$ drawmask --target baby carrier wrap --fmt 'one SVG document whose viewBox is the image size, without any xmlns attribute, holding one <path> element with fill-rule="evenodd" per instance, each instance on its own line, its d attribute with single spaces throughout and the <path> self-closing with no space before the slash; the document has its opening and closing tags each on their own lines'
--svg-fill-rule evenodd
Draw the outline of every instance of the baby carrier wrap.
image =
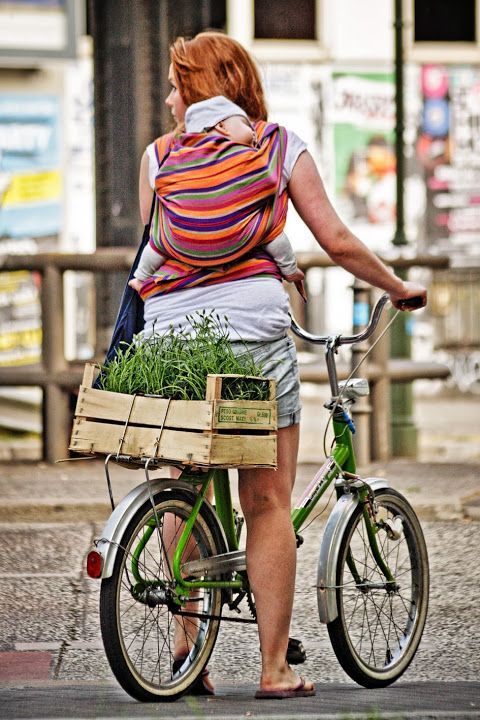
<svg viewBox="0 0 480 720">
<path fill-rule="evenodd" d="M 261 247 L 279 235 L 285 224 L 288 200 L 287 191 L 279 192 L 287 140 L 286 130 L 278 125 L 260 121 L 255 124 L 257 147 L 251 147 L 233 142 L 224 136 L 195 133 L 163 136 L 156 141 L 155 146 L 159 168 L 155 181 L 156 202 L 151 225 L 149 242 L 151 247 L 167 258 L 154 276 L 143 284 L 141 295 L 143 299 L 182 288 L 227 282 L 254 275 L 281 276 L 275 263 Z"/>
</svg>

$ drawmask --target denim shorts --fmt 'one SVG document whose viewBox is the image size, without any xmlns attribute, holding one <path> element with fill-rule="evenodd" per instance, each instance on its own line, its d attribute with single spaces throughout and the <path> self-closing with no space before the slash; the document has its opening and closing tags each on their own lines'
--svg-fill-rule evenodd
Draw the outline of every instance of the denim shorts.
<svg viewBox="0 0 480 720">
<path fill-rule="evenodd" d="M 277 340 L 267 341 L 232 342 L 231 346 L 237 356 L 247 351 L 251 354 L 256 362 L 261 365 L 263 369 L 262 374 L 276 380 L 276 394 L 278 413 L 278 429 L 299 423 L 301 411 L 299 375 L 295 345 L 293 339 L 287 335 Z"/>
</svg>

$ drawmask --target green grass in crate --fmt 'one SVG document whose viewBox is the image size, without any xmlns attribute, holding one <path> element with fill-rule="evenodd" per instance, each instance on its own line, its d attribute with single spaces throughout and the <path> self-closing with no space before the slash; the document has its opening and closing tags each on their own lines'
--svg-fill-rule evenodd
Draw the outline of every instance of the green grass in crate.
<svg viewBox="0 0 480 720">
<path fill-rule="evenodd" d="M 171 329 L 163 334 L 155 334 L 147 340 L 119 346 L 115 359 L 102 366 L 99 382 L 101 389 L 120 393 L 154 395 L 172 399 L 205 400 L 207 374 L 233 374 L 257 376 L 263 376 L 262 366 L 256 362 L 246 348 L 243 354 L 235 356 L 229 343 L 227 326 L 221 322 L 218 315 L 203 311 L 187 317 L 191 328 Z M 268 382 L 251 381 L 246 378 L 226 378 L 222 386 L 223 399 L 269 400 Z"/>
</svg>

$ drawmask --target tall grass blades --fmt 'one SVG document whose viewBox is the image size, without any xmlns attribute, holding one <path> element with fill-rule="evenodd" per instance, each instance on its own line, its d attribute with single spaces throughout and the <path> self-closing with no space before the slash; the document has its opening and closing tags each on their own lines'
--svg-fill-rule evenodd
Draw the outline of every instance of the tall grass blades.
<svg viewBox="0 0 480 720">
<path fill-rule="evenodd" d="M 187 318 L 190 327 L 170 328 L 165 334 L 154 334 L 148 339 L 119 347 L 113 360 L 102 366 L 99 382 L 101 389 L 120 393 L 154 395 L 172 399 L 205 400 L 207 374 L 236 374 L 244 376 L 263 376 L 262 366 L 256 362 L 248 350 L 237 356 L 233 353 L 229 340 L 228 321 L 225 316 L 223 324 L 218 314 L 201 311 Z M 224 399 L 239 400 L 268 400 L 268 382 L 253 381 L 243 377 L 225 379 L 222 385 L 222 395 Z"/>
</svg>

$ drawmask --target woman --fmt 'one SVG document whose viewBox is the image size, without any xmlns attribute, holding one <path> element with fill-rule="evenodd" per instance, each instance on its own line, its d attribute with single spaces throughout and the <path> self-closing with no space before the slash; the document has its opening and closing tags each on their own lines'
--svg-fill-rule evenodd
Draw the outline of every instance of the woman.
<svg viewBox="0 0 480 720">
<path fill-rule="evenodd" d="M 279 431 L 278 436 L 278 469 L 252 469 L 239 472 L 239 496 L 247 528 L 247 569 L 256 604 L 262 661 L 259 697 L 289 697 L 315 694 L 314 684 L 301 678 L 285 663 L 294 594 L 296 553 L 296 544 L 290 516 L 291 493 L 295 477 L 298 446 L 300 409 L 298 374 L 294 346 L 287 334 L 290 324 L 287 297 L 277 275 L 263 272 L 238 279 L 200 285 L 167 293 L 150 294 L 145 300 L 145 326 L 147 335 L 153 328 L 160 332 L 170 324 L 185 323 L 185 316 L 200 308 L 213 309 L 221 316 L 227 315 L 231 324 L 251 347 L 255 356 L 277 373 Z M 190 104 L 222 94 L 244 109 L 252 122 L 266 120 L 266 110 L 262 86 L 253 60 L 239 43 L 219 33 L 205 32 L 188 41 L 180 38 L 172 45 L 169 78 L 172 88 L 166 100 L 179 130 L 183 127 L 186 109 Z M 282 175 L 290 200 L 320 245 L 335 262 L 359 278 L 388 292 L 393 304 L 398 307 L 401 300 L 420 295 L 426 300 L 426 291 L 422 286 L 400 280 L 342 224 L 329 201 L 314 162 L 305 145 L 294 133 L 287 131 L 287 146 Z M 162 159 L 158 155 L 158 142 L 148 147 L 142 158 L 140 173 L 140 208 L 143 222 L 148 223 L 155 177 Z"/>
</svg>

